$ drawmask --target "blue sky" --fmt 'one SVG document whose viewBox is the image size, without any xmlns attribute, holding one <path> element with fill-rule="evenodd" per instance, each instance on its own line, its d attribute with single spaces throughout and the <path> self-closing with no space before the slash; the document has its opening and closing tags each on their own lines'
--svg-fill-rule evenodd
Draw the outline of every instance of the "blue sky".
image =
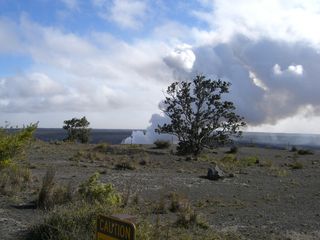
<svg viewBox="0 0 320 240">
<path fill-rule="evenodd" d="M 195 17 L 192 13 L 188 12 L 191 9 L 201 9 L 202 5 L 195 1 L 140 1 L 145 3 L 143 10 L 145 11 L 142 15 L 133 13 L 132 20 L 137 21 L 136 26 L 129 26 L 116 20 L 106 18 L 103 14 L 108 15 L 113 6 L 114 2 L 110 0 L 104 1 L 57 0 L 53 1 L 47 0 L 32 0 L 28 1 L 10 0 L 0 0 L 0 15 L 2 19 L 18 24 L 21 22 L 21 18 L 25 18 L 42 26 L 56 28 L 65 33 L 71 33 L 85 38 L 93 32 L 99 32 L 111 34 L 114 37 L 129 43 L 138 39 L 146 38 L 152 34 L 154 28 L 169 21 L 175 21 L 187 26 L 206 26 L 204 22 Z M 0 54 L 0 63 L 4 70 L 0 72 L 1 76 L 8 76 L 31 66 L 33 61 L 32 57 L 24 54 L 10 53 Z"/>
<path fill-rule="evenodd" d="M 320 21 L 320 4 L 315 0 L 279 0 L 194 0 L 190 1 L 152 0 L 32 0 L 25 1 L 15 0 L 0 0 L 0 122 L 9 121 L 13 126 L 39 121 L 39 127 L 62 127 L 63 120 L 75 117 L 87 116 L 93 128 L 145 128 L 153 124 L 153 114 L 161 114 L 157 104 L 164 98 L 163 92 L 171 82 L 183 79 L 191 79 L 198 72 L 214 78 L 219 77 L 232 83 L 230 97 L 235 103 L 239 113 L 246 118 L 251 131 L 295 132 L 320 132 L 318 125 L 320 112 L 319 83 L 317 79 L 320 59 L 320 30 L 314 26 Z"/>
</svg>

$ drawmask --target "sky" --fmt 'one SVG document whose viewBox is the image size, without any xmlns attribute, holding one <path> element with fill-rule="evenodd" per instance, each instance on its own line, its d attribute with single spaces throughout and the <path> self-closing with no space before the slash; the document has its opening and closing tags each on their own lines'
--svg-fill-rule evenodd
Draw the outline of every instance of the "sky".
<svg viewBox="0 0 320 240">
<path fill-rule="evenodd" d="M 320 133 L 320 37 L 320 2 L 316 0 L 180 0 L 25 0 L 0 0 L 0 125 L 4 125 L 6 121 L 13 126 L 39 121 L 39 127 L 62 127 L 64 119 L 86 116 L 92 128 L 143 129 L 162 121 L 159 106 L 168 85 L 175 81 L 190 80 L 197 74 L 203 74 L 213 79 L 219 78 L 231 82 L 230 98 L 235 104 L 238 113 L 244 117 L 248 123 L 247 131 Z"/>
</svg>

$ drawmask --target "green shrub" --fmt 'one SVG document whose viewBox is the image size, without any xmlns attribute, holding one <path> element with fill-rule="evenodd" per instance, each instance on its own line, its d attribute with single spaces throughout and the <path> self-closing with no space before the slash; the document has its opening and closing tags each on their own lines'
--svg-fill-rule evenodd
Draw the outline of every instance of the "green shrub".
<svg viewBox="0 0 320 240">
<path fill-rule="evenodd" d="M 99 174 L 96 173 L 79 186 L 79 197 L 73 201 L 61 206 L 55 206 L 44 219 L 43 222 L 32 227 L 29 231 L 28 239 L 37 240 L 62 240 L 60 239 L 71 240 L 79 239 L 81 240 L 94 239 L 97 215 L 110 215 L 119 210 L 121 199 L 120 194 L 116 192 L 111 184 L 99 183 Z M 68 196 L 64 194 L 72 192 L 63 188 L 52 188 L 53 182 L 54 174 L 48 172 L 44 178 L 43 184 L 52 197 L 57 201 L 61 200 L 61 197 Z"/>
<path fill-rule="evenodd" d="M 116 192 L 112 184 L 108 184 L 102 183 L 99 181 L 100 173 L 96 173 L 90 177 L 86 182 L 82 183 L 79 187 L 79 193 L 83 199 L 87 200 L 89 202 L 95 202 L 108 204 L 114 206 L 112 205 L 117 205 L 121 203 L 121 198 L 120 194 Z"/>
<path fill-rule="evenodd" d="M 311 155 L 314 153 L 312 151 L 305 149 L 300 149 L 300 151 L 299 149 L 297 153 L 300 155 Z"/>
<path fill-rule="evenodd" d="M 159 140 L 157 140 L 153 143 L 155 144 L 157 149 L 164 149 L 169 148 L 171 144 L 170 143 L 169 141 Z"/>
<path fill-rule="evenodd" d="M 33 134 L 37 127 L 37 124 L 30 124 L 30 125 L 21 129 L 16 131 L 14 130 L 9 131 L 8 129 L 0 128 L 0 168 L 7 167 L 15 157 L 19 156 L 23 151 L 24 149 L 31 140 L 33 136 Z"/>
</svg>

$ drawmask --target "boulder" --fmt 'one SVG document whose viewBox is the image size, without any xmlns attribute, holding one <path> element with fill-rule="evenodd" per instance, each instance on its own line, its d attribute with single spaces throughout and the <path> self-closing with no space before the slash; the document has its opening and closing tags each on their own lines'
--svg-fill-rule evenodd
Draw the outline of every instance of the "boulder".
<svg viewBox="0 0 320 240">
<path fill-rule="evenodd" d="M 207 177 L 207 179 L 212 180 L 218 180 L 219 178 L 223 178 L 225 177 L 225 173 L 216 165 L 215 164 L 214 168 L 208 168 Z"/>
</svg>

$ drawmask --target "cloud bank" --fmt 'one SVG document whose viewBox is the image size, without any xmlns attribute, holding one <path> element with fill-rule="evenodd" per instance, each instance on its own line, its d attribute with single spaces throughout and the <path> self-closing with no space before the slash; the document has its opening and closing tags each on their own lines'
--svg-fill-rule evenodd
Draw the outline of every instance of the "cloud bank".
<svg viewBox="0 0 320 240">
<path fill-rule="evenodd" d="M 256 126 L 270 126 L 288 119 L 303 119 L 307 117 L 320 115 L 320 96 L 318 92 L 320 85 L 318 78 L 320 71 L 318 64 L 320 60 L 320 31 L 313 27 L 314 23 L 320 20 L 320 5 L 315 1 L 304 2 L 300 1 L 236 1 L 200 1 L 206 6 L 212 7 L 212 11 L 194 11 L 193 14 L 208 24 L 211 29 L 198 35 L 194 45 L 189 50 L 194 54 L 194 61 L 191 68 L 185 69 L 185 76 L 191 80 L 196 74 L 200 73 L 215 79 L 220 78 L 232 83 L 231 92 L 228 98 L 235 102 L 239 114 L 245 117 L 251 129 L 257 130 Z M 176 64 L 169 61 L 165 61 L 174 71 L 184 69 L 180 66 L 188 65 L 188 60 L 174 58 L 176 52 L 172 53 L 172 59 Z M 153 121 L 148 131 L 152 132 L 155 124 Z M 158 138 L 158 134 L 153 134 L 152 142 Z M 149 139 L 151 134 L 147 134 Z"/>
<path fill-rule="evenodd" d="M 200 73 L 212 78 L 219 78 L 232 82 L 230 98 L 236 104 L 238 113 L 245 117 L 252 129 L 270 129 L 271 125 L 279 126 L 289 119 L 309 119 L 313 121 L 319 116 L 320 102 L 318 91 L 319 87 L 320 29 L 314 26 L 320 21 L 320 1 L 285 0 L 281 1 L 271 0 L 211 0 L 179 1 L 175 4 L 162 1 L 134 0 L 95 0 L 89 1 L 61 0 L 66 9 L 83 15 L 91 13 L 100 20 L 98 28 L 89 28 L 84 32 L 73 30 L 65 26 L 37 22 L 32 16 L 22 12 L 18 20 L 0 16 L 0 54 L 27 57 L 31 63 L 14 74 L 0 76 L 0 109 L 3 122 L 7 116 L 14 120 L 13 114 L 29 114 L 30 119 L 34 119 L 35 114 L 48 114 L 65 116 L 66 113 L 88 114 L 88 120 L 102 114 L 96 127 L 125 126 L 124 128 L 145 128 L 148 124 L 148 116 L 152 116 L 150 132 L 162 121 L 157 107 L 159 103 L 164 97 L 162 92 L 172 81 L 192 79 L 194 75 Z M 180 9 L 180 17 L 172 13 Z M 291 131 L 296 128 L 292 125 Z M 320 132 L 319 128 L 314 130 Z"/>
</svg>

